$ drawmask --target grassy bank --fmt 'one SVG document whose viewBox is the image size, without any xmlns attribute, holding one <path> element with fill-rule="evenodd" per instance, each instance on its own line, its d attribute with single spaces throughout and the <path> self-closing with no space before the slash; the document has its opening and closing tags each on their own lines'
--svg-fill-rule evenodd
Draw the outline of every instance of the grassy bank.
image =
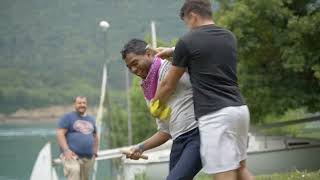
<svg viewBox="0 0 320 180">
<path fill-rule="evenodd" d="M 295 171 L 287 173 L 277 173 L 270 175 L 257 176 L 256 179 L 257 180 L 320 180 L 320 170 L 314 172 L 300 171 Z M 195 179 L 198 180 L 211 180 L 211 178 L 209 176 L 205 175 L 200 175 Z"/>
</svg>

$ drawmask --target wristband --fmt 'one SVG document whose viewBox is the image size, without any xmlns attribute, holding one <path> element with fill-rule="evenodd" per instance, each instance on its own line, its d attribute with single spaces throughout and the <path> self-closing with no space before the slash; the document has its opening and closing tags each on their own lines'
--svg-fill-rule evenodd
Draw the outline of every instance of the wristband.
<svg viewBox="0 0 320 180">
<path fill-rule="evenodd" d="M 144 149 L 144 144 L 143 143 L 139 143 L 141 144 L 138 144 L 138 148 L 142 153 Z"/>
<path fill-rule="evenodd" d="M 72 151 L 68 148 L 64 149 L 63 150 L 64 153 L 70 151 Z"/>
</svg>

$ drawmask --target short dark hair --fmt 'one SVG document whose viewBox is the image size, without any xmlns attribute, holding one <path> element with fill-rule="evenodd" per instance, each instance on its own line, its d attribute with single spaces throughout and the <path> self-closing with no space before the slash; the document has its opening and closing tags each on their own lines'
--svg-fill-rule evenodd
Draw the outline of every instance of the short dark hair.
<svg viewBox="0 0 320 180">
<path fill-rule="evenodd" d="M 180 11 L 180 18 L 183 20 L 185 16 L 189 14 L 191 12 L 193 12 L 201 16 L 202 17 L 208 18 L 212 18 L 212 11 L 211 4 L 209 0 L 185 0 L 185 2 L 181 8 Z"/>
<path fill-rule="evenodd" d="M 73 99 L 74 104 L 78 98 L 81 99 L 86 99 L 87 101 L 87 97 L 86 96 L 78 95 L 79 96 L 75 96 Z"/>
<path fill-rule="evenodd" d="M 131 39 L 130 41 L 126 43 L 121 51 L 122 57 L 124 60 L 129 53 L 133 53 L 137 55 L 142 55 L 146 54 L 148 44 L 144 41 L 139 39 Z"/>
</svg>

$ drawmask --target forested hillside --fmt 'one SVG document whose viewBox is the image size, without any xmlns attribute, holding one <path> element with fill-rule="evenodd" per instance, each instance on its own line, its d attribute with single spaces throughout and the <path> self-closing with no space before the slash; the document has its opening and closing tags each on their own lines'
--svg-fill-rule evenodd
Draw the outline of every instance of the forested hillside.
<svg viewBox="0 0 320 180">
<path fill-rule="evenodd" d="M 168 42 L 181 36 L 187 30 L 178 16 L 179 9 L 183 1 L 159 0 L 96 0 L 87 1 L 83 0 L 53 0 L 49 1 L 37 0 L 18 1 L 14 0 L 2 0 L 0 9 L 0 112 L 12 112 L 19 108 L 28 108 L 52 105 L 69 104 L 74 95 L 83 94 L 89 96 L 89 103 L 96 104 L 99 94 L 102 66 L 105 61 L 109 61 L 109 88 L 116 104 L 124 98 L 125 69 L 119 53 L 124 43 L 131 38 L 145 38 L 150 32 L 150 20 L 155 20 L 157 24 L 158 37 Z M 220 5 L 219 9 L 214 3 L 215 14 L 213 18 L 218 25 L 230 29 L 237 37 L 239 62 L 238 71 L 240 88 L 250 108 L 253 122 L 263 122 L 293 111 L 306 113 L 319 111 L 320 105 L 320 82 L 320 43 L 320 0 L 273 0 L 267 1 L 245 0 L 216 0 Z M 107 20 L 111 26 L 107 32 L 107 40 L 104 42 L 104 33 L 98 25 L 101 20 Z M 107 58 L 103 56 L 106 48 Z M 119 104 L 121 109 L 123 104 Z"/>
<path fill-rule="evenodd" d="M 184 32 L 183 23 L 179 21 L 178 12 L 181 2 L 168 0 L 90 0 L 52 0 L 48 1 L 36 0 L 19 1 L 15 0 L 2 0 L 0 4 L 0 113 L 14 111 L 18 108 L 28 108 L 69 103 L 74 95 L 81 94 L 88 95 L 93 105 L 97 102 L 101 80 L 102 66 L 106 59 L 111 62 L 109 66 L 109 81 L 113 90 L 124 89 L 124 67 L 119 52 L 122 46 L 128 39 L 133 37 L 144 38 L 150 31 L 150 21 L 154 19 L 157 23 L 158 35 L 164 39 L 169 40 Z M 97 26 L 101 20 L 107 20 L 111 26 L 107 32 L 107 41 L 105 47 L 103 31 Z M 103 54 L 104 48 L 107 48 L 107 58 L 105 59 Z"/>
</svg>

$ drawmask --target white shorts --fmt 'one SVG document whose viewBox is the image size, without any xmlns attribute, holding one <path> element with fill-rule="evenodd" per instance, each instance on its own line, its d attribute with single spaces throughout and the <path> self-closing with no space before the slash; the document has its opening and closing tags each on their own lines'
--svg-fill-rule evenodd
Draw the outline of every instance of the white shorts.
<svg viewBox="0 0 320 180">
<path fill-rule="evenodd" d="M 201 143 L 200 150 L 203 167 L 203 171 L 208 174 L 214 174 L 228 171 L 238 169 L 240 165 L 240 161 L 245 160 L 247 157 L 246 150 L 247 152 L 247 140 L 249 125 L 250 117 L 248 107 L 245 105 L 241 106 L 237 106 L 227 107 L 203 116 L 199 117 L 199 126 Z"/>
</svg>

